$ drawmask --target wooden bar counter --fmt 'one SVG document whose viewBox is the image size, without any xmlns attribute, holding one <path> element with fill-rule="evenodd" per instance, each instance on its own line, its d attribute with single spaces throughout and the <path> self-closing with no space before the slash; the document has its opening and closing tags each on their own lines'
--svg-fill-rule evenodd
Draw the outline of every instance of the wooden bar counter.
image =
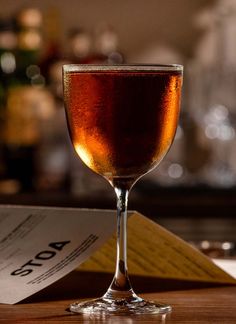
<svg viewBox="0 0 236 324">
<path fill-rule="evenodd" d="M 36 324 L 49 323 L 142 323 L 176 323 L 183 324 L 187 323 L 236 324 L 236 286 L 209 286 L 197 283 L 184 283 L 165 280 L 138 278 L 131 278 L 136 292 L 146 299 L 154 300 L 172 305 L 173 311 L 165 316 L 158 315 L 116 316 L 97 317 L 74 314 L 68 311 L 69 304 L 76 300 L 100 296 L 106 289 L 111 278 L 110 275 L 95 273 L 83 273 L 78 271 L 74 271 L 66 277 L 40 292 L 16 305 L 0 305 L 0 323 L 32 323 Z"/>
</svg>

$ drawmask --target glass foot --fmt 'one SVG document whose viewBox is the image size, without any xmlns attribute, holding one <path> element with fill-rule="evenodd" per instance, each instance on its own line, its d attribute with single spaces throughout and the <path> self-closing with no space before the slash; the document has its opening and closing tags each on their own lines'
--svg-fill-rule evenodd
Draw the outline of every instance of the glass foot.
<svg viewBox="0 0 236 324">
<path fill-rule="evenodd" d="M 126 298 L 116 299 L 112 299 L 101 297 L 102 298 L 94 299 L 89 301 L 81 302 L 77 302 L 70 305 L 70 309 L 72 312 L 86 314 L 98 314 L 107 315 L 111 314 L 118 315 L 155 314 L 163 314 L 167 313 L 171 311 L 171 306 L 158 303 L 151 301 L 146 301 L 139 297 Z"/>
</svg>

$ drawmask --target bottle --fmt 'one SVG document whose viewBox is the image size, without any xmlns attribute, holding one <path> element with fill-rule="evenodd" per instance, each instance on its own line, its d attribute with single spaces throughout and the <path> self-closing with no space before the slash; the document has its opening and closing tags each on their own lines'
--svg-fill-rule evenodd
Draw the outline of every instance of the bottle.
<svg viewBox="0 0 236 324">
<path fill-rule="evenodd" d="M 42 130 L 42 134 L 37 156 L 38 167 L 37 190 L 43 191 L 47 191 L 51 190 L 56 191 L 64 191 L 68 192 L 70 188 L 70 164 L 68 151 L 70 147 L 67 131 L 65 114 L 64 110 L 63 101 L 62 76 L 62 65 L 69 62 L 68 54 L 66 57 L 60 48 L 60 27 L 61 25 L 59 11 L 54 7 L 50 7 L 44 14 L 44 31 L 45 35 L 44 39 L 45 49 L 40 61 L 40 68 L 45 79 L 46 87 L 53 98 L 54 104 L 53 114 L 43 122 L 41 130 Z"/>
<path fill-rule="evenodd" d="M 14 73 L 16 69 L 16 59 L 15 54 L 16 56 L 17 37 L 16 35 L 13 21 L 10 19 L 6 20 L 1 20 L 0 23 L 0 80 L 1 86 L 4 92 L 6 90 L 8 86 L 10 86 L 14 79 Z"/>
<path fill-rule="evenodd" d="M 52 66 L 62 59 L 62 55 L 63 56 L 60 44 L 60 39 L 61 32 L 60 28 L 61 24 L 60 15 L 58 9 L 55 7 L 50 7 L 44 12 L 43 21 L 43 41 L 44 45 L 42 51 L 40 61 L 39 63 L 42 75 L 45 77 L 46 85 L 50 85 L 50 70 Z"/>
<path fill-rule="evenodd" d="M 12 74 L 10 82 L 6 85 L 5 99 L 3 134 L 3 152 L 5 169 L 5 178 L 13 180 L 17 183 L 17 191 L 33 191 L 37 170 L 36 159 L 36 155 L 40 139 L 40 132 L 39 119 L 42 114 L 46 114 L 47 109 L 45 105 L 46 102 L 44 88 L 45 80 L 41 73 L 38 63 L 42 41 L 41 27 L 42 21 L 42 17 L 41 13 L 38 9 L 30 8 L 24 8 L 15 16 L 15 31 L 17 39 L 17 45 L 14 51 L 15 55 L 15 68 Z"/>
<path fill-rule="evenodd" d="M 12 19 L 5 20 L 1 20 L 0 23 L 0 179 L 1 183 L 0 188 L 1 192 L 9 191 L 14 190 L 14 184 L 9 186 L 5 181 L 5 177 L 7 169 L 4 157 L 4 147 L 3 132 L 5 116 L 6 98 L 6 94 L 9 87 L 13 86 L 16 82 L 15 74 L 16 66 L 16 54 L 17 38 L 15 30 L 15 26 Z"/>
</svg>

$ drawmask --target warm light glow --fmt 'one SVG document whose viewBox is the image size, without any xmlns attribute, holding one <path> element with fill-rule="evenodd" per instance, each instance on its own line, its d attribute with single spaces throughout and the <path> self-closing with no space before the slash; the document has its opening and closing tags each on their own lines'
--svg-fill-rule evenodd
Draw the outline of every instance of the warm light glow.
<svg viewBox="0 0 236 324">
<path fill-rule="evenodd" d="M 93 160 L 91 154 L 89 154 L 89 153 L 83 146 L 79 144 L 75 144 L 75 149 L 77 153 L 81 159 L 88 167 L 92 168 L 93 162 L 92 162 Z"/>
<path fill-rule="evenodd" d="M 37 28 L 41 26 L 42 22 L 42 15 L 39 9 L 35 8 L 27 8 L 22 11 L 19 16 L 18 19 L 19 22 L 22 26 L 30 28 Z"/>
<path fill-rule="evenodd" d="M 4 73 L 13 73 L 15 71 L 16 67 L 16 63 L 15 56 L 10 52 L 5 52 L 0 58 L 0 64 L 1 68 Z"/>
<path fill-rule="evenodd" d="M 22 31 L 19 35 L 19 47 L 22 49 L 30 49 L 34 50 L 40 48 L 41 44 L 42 41 L 41 36 L 37 31 L 33 30 L 28 30 L 26 31 Z"/>
</svg>

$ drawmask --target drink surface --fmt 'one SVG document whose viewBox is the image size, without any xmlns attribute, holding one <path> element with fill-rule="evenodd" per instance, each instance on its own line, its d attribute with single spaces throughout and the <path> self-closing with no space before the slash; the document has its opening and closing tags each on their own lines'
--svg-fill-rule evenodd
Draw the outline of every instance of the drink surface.
<svg viewBox="0 0 236 324">
<path fill-rule="evenodd" d="M 136 179 L 156 166 L 167 152 L 173 140 L 178 120 L 182 78 L 182 73 L 178 71 L 156 71 L 152 72 L 132 71 L 89 71 L 85 72 L 77 71 L 66 71 L 64 75 L 64 96 L 69 129 L 72 142 L 77 153 L 86 165 L 94 171 L 110 179 L 118 177 Z"/>
</svg>

